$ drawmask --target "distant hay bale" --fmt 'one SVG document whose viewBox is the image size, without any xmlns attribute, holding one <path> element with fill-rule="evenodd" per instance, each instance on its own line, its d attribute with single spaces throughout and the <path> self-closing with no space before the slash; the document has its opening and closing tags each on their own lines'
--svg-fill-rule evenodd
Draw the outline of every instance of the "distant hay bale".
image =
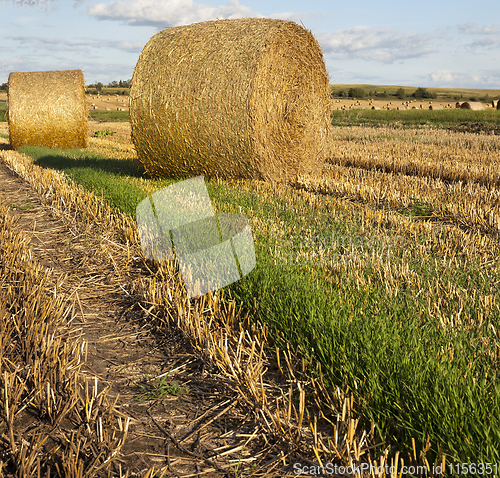
<svg viewBox="0 0 500 478">
<path fill-rule="evenodd" d="M 164 29 L 152 37 L 142 52 L 135 68 L 130 93 L 130 116 L 133 140 L 137 153 L 147 172 L 155 176 L 205 175 L 209 177 L 284 180 L 319 170 L 326 158 L 330 136 L 330 114 L 329 81 L 320 47 L 312 34 L 294 22 L 270 19 L 243 18 L 231 20 L 220 20 Z"/>
<path fill-rule="evenodd" d="M 498 100 L 497 103 L 496 109 L 499 110 L 500 110 L 500 100 Z"/>
<path fill-rule="evenodd" d="M 456 102 L 455 107 L 457 108 L 461 108 L 461 107 L 464 102 Z"/>
<path fill-rule="evenodd" d="M 444 109 L 444 106 L 441 104 L 431 104 L 429 107 L 430 110 L 440 110 Z"/>
<path fill-rule="evenodd" d="M 9 115 L 9 127 L 11 147 L 15 149 L 27 144 L 57 148 L 87 148 L 87 110 L 85 100 L 84 76 L 82 70 L 66 70 L 64 71 L 22 72 L 10 72 L 8 83 Z"/>
<path fill-rule="evenodd" d="M 398 110 L 407 110 L 407 107 L 403 105 L 402 106 L 398 106 L 397 109 Z"/>
<path fill-rule="evenodd" d="M 483 110 L 483 107 L 481 103 L 479 102 L 475 102 L 469 101 L 471 102 L 463 102 L 461 105 L 461 109 L 479 110 Z"/>
<path fill-rule="evenodd" d="M 498 108 L 498 100 L 492 100 L 492 107 L 496 109 Z"/>
</svg>

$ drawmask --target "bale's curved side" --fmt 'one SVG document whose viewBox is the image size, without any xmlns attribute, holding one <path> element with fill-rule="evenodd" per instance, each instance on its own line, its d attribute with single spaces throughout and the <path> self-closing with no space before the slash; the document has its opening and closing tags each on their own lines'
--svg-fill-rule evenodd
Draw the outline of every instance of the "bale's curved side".
<svg viewBox="0 0 500 478">
<path fill-rule="evenodd" d="M 9 128 L 11 147 L 15 149 L 26 144 L 44 146 L 56 148 L 87 148 L 87 113 L 85 103 L 85 90 L 83 72 L 79 70 L 66 70 L 64 71 L 30 72 L 14 72 L 9 75 L 8 90 L 9 116 Z"/>
<path fill-rule="evenodd" d="M 481 103 L 479 102 L 475 102 L 469 101 L 471 102 L 464 102 L 461 104 L 461 108 L 463 109 L 478 110 L 483 110 L 483 107 Z"/>
<path fill-rule="evenodd" d="M 284 180 L 298 174 L 310 173 L 322 166 L 329 136 L 330 122 L 329 82 L 320 48 L 312 34 L 293 22 L 268 19 L 238 19 L 206 22 L 163 30 L 151 39 L 142 52 L 135 68 L 130 95 L 130 114 L 133 141 L 139 157 L 148 172 L 158 176 L 189 176 L 202 174 L 211 177 L 233 177 Z"/>
</svg>

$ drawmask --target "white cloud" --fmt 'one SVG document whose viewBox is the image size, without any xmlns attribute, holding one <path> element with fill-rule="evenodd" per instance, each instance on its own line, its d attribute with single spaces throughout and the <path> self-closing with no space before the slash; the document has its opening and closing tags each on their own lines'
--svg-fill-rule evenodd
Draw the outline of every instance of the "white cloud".
<svg viewBox="0 0 500 478">
<path fill-rule="evenodd" d="M 469 87 L 473 86 L 478 87 L 491 87 L 497 85 L 500 81 L 500 70 L 487 71 L 476 74 L 467 73 L 450 70 L 437 70 L 430 74 L 430 80 L 434 83 L 445 86 L 452 87 Z"/>
<path fill-rule="evenodd" d="M 10 58 L 0 62 L 0 77 L 6 78 L 11 72 L 16 71 L 35 71 L 39 69 L 39 64 L 33 61 L 14 58 Z"/>
<path fill-rule="evenodd" d="M 89 15 L 102 20 L 119 20 L 131 25 L 141 25 L 162 26 L 166 27 L 184 25 L 209 20 L 247 17 L 261 17 L 248 7 L 239 4 L 239 0 L 229 0 L 227 4 L 217 7 L 193 2 L 192 0 L 131 0 L 125 1 L 115 0 L 108 4 L 100 3 L 90 5 L 87 10 Z"/>
<path fill-rule="evenodd" d="M 429 35 L 403 33 L 389 28 L 376 30 L 368 27 L 360 26 L 346 30 L 329 33 L 322 33 L 316 36 L 326 53 L 337 59 L 354 59 L 373 60 L 385 63 L 391 63 L 397 60 L 402 60 L 410 58 L 419 58 L 434 52 L 428 46 L 431 39 Z"/>
<path fill-rule="evenodd" d="M 500 48 L 500 36 L 490 36 L 476 40 L 470 44 L 470 47 L 474 49 L 480 48 L 481 49 L 488 49 L 486 50 L 496 49 Z"/>
<path fill-rule="evenodd" d="M 482 35 L 486 35 L 499 34 L 500 30 L 497 24 L 486 25 L 479 27 L 474 21 L 469 21 L 469 22 L 456 25 L 460 34 Z"/>
<path fill-rule="evenodd" d="M 104 49 L 115 49 L 128 52 L 136 53 L 140 53 L 144 47 L 145 43 L 141 41 L 117 40 L 90 39 L 70 40 L 59 38 L 49 38 L 37 36 L 10 36 L 8 38 L 24 45 L 29 45 L 35 48 L 45 49 L 50 48 L 51 51 L 94 51 L 99 48 Z"/>
</svg>

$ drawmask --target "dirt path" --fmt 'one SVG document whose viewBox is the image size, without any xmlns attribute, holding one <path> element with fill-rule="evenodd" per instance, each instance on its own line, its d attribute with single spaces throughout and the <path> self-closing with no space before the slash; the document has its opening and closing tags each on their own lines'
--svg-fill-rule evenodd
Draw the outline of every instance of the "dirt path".
<svg viewBox="0 0 500 478">
<path fill-rule="evenodd" d="M 131 283 L 146 273 L 140 260 L 123 251 L 124 247 L 103 237 L 89 236 L 72 223 L 59 216 L 50 206 L 44 205 L 35 191 L 0 161 L 0 201 L 9 206 L 17 221 L 17 226 L 30 238 L 33 254 L 40 263 L 54 271 L 62 291 L 73 306 L 72 326 L 82 330 L 82 337 L 87 344 L 87 358 L 83 371 L 92 383 L 97 378 L 101 387 L 110 386 L 109 397 L 117 399 L 117 410 L 131 420 L 128 439 L 116 466 L 117 474 L 120 467 L 140 476 L 153 466 L 159 469 L 168 465 L 167 476 L 239 476 L 242 446 L 256 430 L 255 424 L 245 418 L 245 409 L 240 407 L 236 396 L 221 377 L 204 375 L 204 364 L 192 351 L 187 340 L 174 329 L 160 335 L 152 333 L 148 324 L 149 314 L 127 291 Z M 275 468 L 278 457 L 270 455 L 253 476 L 259 476 Z M 0 140 L 0 149 L 9 149 L 5 140 Z M 251 443 L 257 456 L 260 443 Z M 159 399 L 151 399 L 153 395 L 167 392 Z M 265 476 L 286 476 L 275 471 Z M 163 383 L 151 379 L 163 375 Z M 256 463 L 247 457 L 247 464 Z M 146 392 L 151 395 L 140 398 Z"/>
</svg>

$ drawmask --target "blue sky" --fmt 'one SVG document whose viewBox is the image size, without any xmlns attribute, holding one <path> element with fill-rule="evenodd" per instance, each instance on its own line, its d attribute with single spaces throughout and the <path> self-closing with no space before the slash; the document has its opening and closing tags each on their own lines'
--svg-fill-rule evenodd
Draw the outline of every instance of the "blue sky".
<svg viewBox="0 0 500 478">
<path fill-rule="evenodd" d="M 311 0 L 307 1 L 287 0 L 230 0 L 226 3 L 216 0 L 109 0 L 97 2 L 92 0 L 0 0 L 1 33 L 0 68 L 0 83 L 6 82 L 11 71 L 34 71 L 64 69 L 83 69 L 87 84 L 99 81 L 106 84 L 114 80 L 125 80 L 131 77 L 140 52 L 149 39 L 162 28 L 221 18 L 268 17 L 292 20 L 311 30 L 320 43 L 332 84 L 354 84 L 361 83 L 429 87 L 500 88 L 500 0 L 421 0 L 417 2 L 405 2 L 390 0 L 357 0 L 343 1 Z"/>
</svg>

